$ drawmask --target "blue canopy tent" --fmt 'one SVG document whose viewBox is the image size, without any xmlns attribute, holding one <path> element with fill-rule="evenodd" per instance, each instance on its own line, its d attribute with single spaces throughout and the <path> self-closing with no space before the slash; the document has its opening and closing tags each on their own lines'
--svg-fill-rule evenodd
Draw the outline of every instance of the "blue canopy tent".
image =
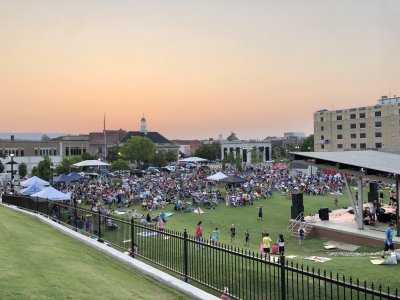
<svg viewBox="0 0 400 300">
<path fill-rule="evenodd" d="M 38 182 L 36 181 L 34 184 L 24 189 L 20 190 L 20 194 L 22 195 L 29 196 L 35 193 L 42 191 L 45 187 Z"/>
<path fill-rule="evenodd" d="M 57 183 L 61 183 L 70 182 L 72 181 L 70 177 L 71 176 L 65 175 L 67 174 L 63 174 L 61 175 L 53 182 Z"/>
<path fill-rule="evenodd" d="M 71 178 L 71 181 L 78 181 L 85 178 L 83 177 L 85 176 L 83 176 L 76 172 L 73 172 L 67 175 Z"/>
</svg>

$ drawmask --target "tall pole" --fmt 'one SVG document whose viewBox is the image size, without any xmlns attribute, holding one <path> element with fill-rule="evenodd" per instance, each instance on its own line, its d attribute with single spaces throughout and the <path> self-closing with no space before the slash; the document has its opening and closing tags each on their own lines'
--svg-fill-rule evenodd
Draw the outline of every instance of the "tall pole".
<svg viewBox="0 0 400 300">
<path fill-rule="evenodd" d="M 104 113 L 104 130 L 103 128 L 104 136 L 104 161 L 106 161 L 107 155 L 107 148 L 106 133 L 106 113 Z"/>
<path fill-rule="evenodd" d="M 13 182 L 14 174 L 13 175 L 14 171 L 14 166 L 13 168 L 14 164 L 14 159 L 13 161 L 14 154 L 12 154 L 14 153 L 10 154 L 11 162 L 11 183 Z"/>
</svg>

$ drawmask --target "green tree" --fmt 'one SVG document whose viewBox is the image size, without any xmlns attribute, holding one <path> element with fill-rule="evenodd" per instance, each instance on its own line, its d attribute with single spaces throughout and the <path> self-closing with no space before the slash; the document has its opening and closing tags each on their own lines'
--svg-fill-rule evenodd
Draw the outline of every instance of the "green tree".
<svg viewBox="0 0 400 300">
<path fill-rule="evenodd" d="M 237 171 L 242 172 L 243 170 L 243 159 L 241 155 L 239 154 L 238 154 L 235 159 L 235 164 Z"/>
<path fill-rule="evenodd" d="M 111 165 L 111 169 L 112 171 L 121 170 L 130 170 L 131 168 L 128 162 L 124 160 L 120 159 L 116 159 Z"/>
<path fill-rule="evenodd" d="M 253 164 L 260 163 L 261 161 L 260 157 L 260 153 L 258 149 L 256 148 L 258 147 L 253 147 L 251 150 L 251 163 Z"/>
<path fill-rule="evenodd" d="M 38 169 L 36 165 L 35 167 L 33 167 L 31 172 L 31 176 L 38 176 Z"/>
<path fill-rule="evenodd" d="M 175 151 L 167 150 L 169 151 L 165 152 L 165 160 L 168 162 L 173 162 L 177 161 L 178 157 L 177 153 Z"/>
<path fill-rule="evenodd" d="M 81 156 L 82 160 L 93 160 L 97 159 L 96 157 L 88 153 L 83 153 Z"/>
<path fill-rule="evenodd" d="M 44 134 L 41 136 L 41 141 L 51 140 L 50 139 L 50 137 L 48 135 Z"/>
<path fill-rule="evenodd" d="M 163 151 L 159 151 L 161 150 L 157 151 L 156 152 L 153 157 L 152 162 L 154 166 L 158 167 L 162 167 L 166 165 L 167 164 L 167 160 L 165 158 L 166 153 Z"/>
<path fill-rule="evenodd" d="M 18 168 L 18 172 L 20 176 L 21 177 L 25 177 L 27 174 L 27 166 L 26 164 L 22 162 L 22 163 L 19 164 Z"/>
<path fill-rule="evenodd" d="M 211 160 L 215 160 L 220 157 L 220 152 L 221 152 L 219 143 L 213 143 L 211 144 L 203 144 L 198 148 L 197 148 L 195 152 L 195 156 L 206 159 Z"/>
<path fill-rule="evenodd" d="M 134 136 L 129 139 L 122 147 L 120 152 L 122 153 L 123 157 L 127 159 L 132 162 L 136 162 L 138 166 L 142 163 L 147 163 L 152 162 L 153 157 L 156 153 L 156 146 L 149 138 L 145 137 L 138 136 Z"/>
<path fill-rule="evenodd" d="M 314 150 L 314 135 L 312 134 L 306 138 L 299 149 L 303 152 L 313 152 Z"/>
<path fill-rule="evenodd" d="M 0 162 L 0 173 L 3 173 L 5 168 L 1 161 Z"/>
<path fill-rule="evenodd" d="M 50 167 L 51 165 L 51 161 L 49 157 L 47 156 L 45 156 L 43 160 L 39 162 L 38 166 L 37 167 L 37 176 L 45 180 L 49 181 L 51 177 L 51 171 Z"/>
<path fill-rule="evenodd" d="M 273 160 L 278 161 L 284 158 L 283 154 L 284 150 L 282 147 L 278 146 L 277 146 L 273 148 L 272 155 Z"/>
<path fill-rule="evenodd" d="M 231 133 L 227 138 L 228 141 L 234 141 L 238 140 L 237 135 L 233 132 L 231 132 Z"/>
<path fill-rule="evenodd" d="M 119 152 L 120 154 L 120 147 L 116 146 L 108 148 L 107 149 L 107 160 L 108 162 L 112 162 L 117 160 L 120 159 Z"/>
<path fill-rule="evenodd" d="M 62 160 L 60 164 L 57 165 L 56 170 L 58 174 L 63 174 L 72 172 L 71 171 L 71 167 L 72 165 L 81 161 L 83 161 L 82 160 L 81 156 L 74 156 L 70 157 L 67 157 Z"/>
</svg>

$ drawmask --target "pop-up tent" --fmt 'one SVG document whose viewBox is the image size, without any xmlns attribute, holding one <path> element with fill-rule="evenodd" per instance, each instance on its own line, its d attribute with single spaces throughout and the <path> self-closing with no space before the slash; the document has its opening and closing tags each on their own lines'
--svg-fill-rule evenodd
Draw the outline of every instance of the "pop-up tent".
<svg viewBox="0 0 400 300">
<path fill-rule="evenodd" d="M 70 182 L 73 180 L 70 178 L 71 177 L 65 174 L 60 175 L 56 180 L 53 181 L 56 183 L 61 183 Z"/>
<path fill-rule="evenodd" d="M 71 181 L 78 181 L 85 178 L 83 177 L 85 176 L 83 176 L 76 172 L 73 172 L 69 174 L 68 175 Z"/>
<path fill-rule="evenodd" d="M 238 176 L 232 175 L 221 179 L 220 182 L 228 183 L 233 184 L 238 184 L 247 182 L 247 179 Z"/>
<path fill-rule="evenodd" d="M 26 188 L 20 190 L 19 193 L 22 195 L 28 196 L 39 192 L 43 190 L 45 187 L 37 182 L 34 183 L 34 184 Z"/>
<path fill-rule="evenodd" d="M 205 162 L 209 160 L 197 157 L 188 157 L 190 158 L 181 159 L 180 162 L 191 162 L 195 163 L 200 162 Z"/>
<path fill-rule="evenodd" d="M 57 190 L 52 187 L 48 187 L 39 192 L 31 195 L 31 197 L 49 200 L 54 201 L 58 201 L 69 200 L 71 199 L 71 195 L 69 194 L 65 194 Z"/>
<path fill-rule="evenodd" d="M 36 176 L 33 176 L 26 180 L 21 182 L 20 185 L 24 187 L 29 187 L 36 183 L 37 181 L 40 185 L 45 186 L 49 186 L 49 182 L 46 181 Z"/>
<path fill-rule="evenodd" d="M 211 175 L 207 177 L 207 180 L 218 181 L 219 181 L 224 178 L 228 177 L 227 175 L 221 172 L 218 172 L 218 173 Z"/>
</svg>

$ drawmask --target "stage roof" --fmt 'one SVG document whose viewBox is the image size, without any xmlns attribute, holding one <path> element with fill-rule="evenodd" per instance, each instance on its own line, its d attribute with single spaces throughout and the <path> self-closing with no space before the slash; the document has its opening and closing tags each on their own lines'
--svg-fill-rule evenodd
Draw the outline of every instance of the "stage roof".
<svg viewBox="0 0 400 300">
<path fill-rule="evenodd" d="M 307 162 L 309 164 L 321 167 L 351 174 L 358 176 L 378 176 L 378 177 L 394 179 L 395 175 L 400 175 L 400 155 L 376 151 L 366 150 L 362 151 L 350 151 L 328 152 L 290 152 L 294 156 L 294 160 Z"/>
</svg>

